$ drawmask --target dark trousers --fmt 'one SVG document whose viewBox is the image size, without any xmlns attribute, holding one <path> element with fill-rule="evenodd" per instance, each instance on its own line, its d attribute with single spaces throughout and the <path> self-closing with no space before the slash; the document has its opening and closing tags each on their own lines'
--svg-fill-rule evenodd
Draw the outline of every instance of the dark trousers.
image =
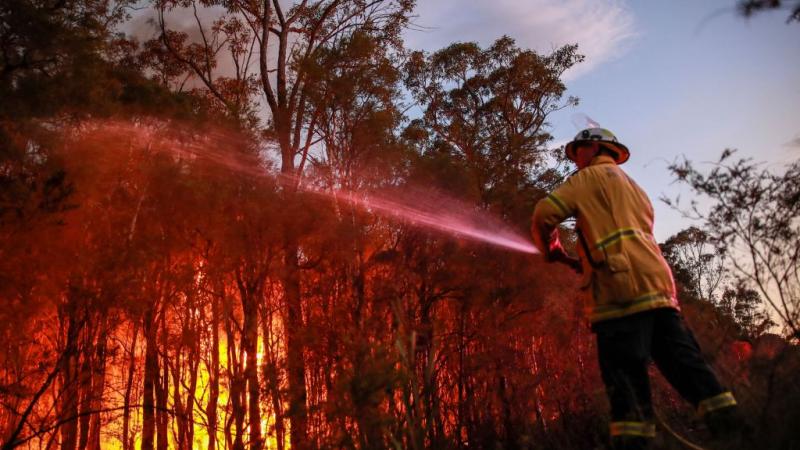
<svg viewBox="0 0 800 450">
<path fill-rule="evenodd" d="M 597 337 L 599 364 L 611 406 L 612 422 L 651 422 L 653 415 L 648 369 L 649 361 L 653 360 L 661 372 L 682 397 L 697 407 L 699 402 L 720 394 L 725 391 L 702 356 L 697 342 L 678 311 L 670 308 L 663 308 L 647 311 L 626 317 L 595 323 L 592 328 Z"/>
</svg>

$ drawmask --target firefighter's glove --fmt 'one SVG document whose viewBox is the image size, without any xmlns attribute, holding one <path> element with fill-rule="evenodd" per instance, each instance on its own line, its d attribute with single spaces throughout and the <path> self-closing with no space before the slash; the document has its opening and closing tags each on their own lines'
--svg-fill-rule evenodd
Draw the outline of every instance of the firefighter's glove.
<svg viewBox="0 0 800 450">
<path fill-rule="evenodd" d="M 562 248 L 559 247 L 552 249 L 548 252 L 547 259 L 548 262 L 556 262 L 564 264 L 568 266 L 577 273 L 582 273 L 582 266 L 579 259 L 568 255 Z"/>
</svg>

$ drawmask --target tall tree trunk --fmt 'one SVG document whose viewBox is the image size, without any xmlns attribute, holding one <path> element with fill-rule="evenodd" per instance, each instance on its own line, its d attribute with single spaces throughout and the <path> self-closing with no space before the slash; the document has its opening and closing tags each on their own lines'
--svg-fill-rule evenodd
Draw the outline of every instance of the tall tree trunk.
<svg viewBox="0 0 800 450">
<path fill-rule="evenodd" d="M 498 396 L 500 399 L 502 407 L 502 420 L 504 433 L 503 434 L 505 443 L 504 447 L 513 449 L 517 448 L 516 429 L 513 420 L 511 402 L 508 392 L 507 379 L 504 375 L 498 375 Z M 502 370 L 499 364 L 495 366 L 498 371 Z"/>
<path fill-rule="evenodd" d="M 285 240 L 282 283 L 287 310 L 286 337 L 286 348 L 288 367 L 288 376 L 290 432 L 290 445 L 293 450 L 306 450 L 308 441 L 307 396 L 305 381 L 306 369 L 304 355 L 304 343 L 301 338 L 303 326 L 301 289 L 300 288 L 300 269 L 298 265 L 299 245 L 291 230 L 286 230 Z M 295 190 L 295 178 L 299 175 L 295 169 L 295 158 L 299 149 L 292 145 L 291 133 L 292 129 L 291 115 L 287 102 L 287 52 L 289 30 L 284 27 L 279 39 L 278 69 L 276 74 L 277 102 L 269 105 L 275 122 L 276 133 L 281 153 L 281 173 L 288 176 L 283 183 L 285 200 L 289 205 L 296 201 Z"/>
<path fill-rule="evenodd" d="M 286 327 L 288 373 L 289 389 L 289 416 L 291 421 L 290 436 L 290 444 L 292 449 L 303 450 L 307 448 L 308 439 L 307 412 L 306 402 L 307 398 L 305 379 L 306 370 L 304 356 L 304 344 L 301 337 L 303 325 L 298 260 L 298 245 L 291 239 L 287 244 L 285 250 L 284 264 L 285 272 L 283 283 L 285 301 L 288 311 Z"/>
<path fill-rule="evenodd" d="M 193 342 L 193 348 L 190 354 L 190 364 L 189 368 L 190 372 L 189 376 L 190 378 L 187 395 L 185 413 L 184 411 L 186 428 L 185 432 L 187 445 L 187 449 L 193 448 L 194 428 L 194 407 L 196 402 L 195 395 L 198 379 L 199 357 L 199 346 L 197 342 Z"/>
<path fill-rule="evenodd" d="M 88 320 L 83 349 L 83 358 L 78 375 L 79 400 L 79 419 L 78 417 L 79 430 L 78 449 L 83 450 L 87 449 L 89 437 L 89 428 L 91 416 L 92 390 L 92 372 L 94 348 L 94 342 L 95 335 L 93 321 Z"/>
<path fill-rule="evenodd" d="M 156 392 L 156 432 L 157 436 L 156 445 L 157 450 L 168 450 L 168 436 L 169 416 L 167 410 L 167 402 L 169 383 L 169 366 L 166 360 L 168 349 L 166 319 L 165 307 L 160 316 L 161 331 L 160 340 L 161 351 L 164 359 L 161 365 L 161 369 L 157 375 Z"/>
<path fill-rule="evenodd" d="M 457 389 L 458 393 L 457 402 L 457 413 L 455 435 L 458 444 L 458 448 L 464 448 L 465 441 L 462 438 L 462 431 L 465 427 L 466 406 L 465 393 L 465 378 L 466 380 L 465 367 L 466 341 L 465 337 L 467 302 L 463 300 L 459 303 L 458 312 L 458 362 Z"/>
<path fill-rule="evenodd" d="M 139 322 L 134 323 L 133 333 L 129 355 L 127 375 L 123 407 L 123 423 L 122 440 L 123 450 L 132 450 L 132 440 L 130 436 L 131 393 L 133 385 L 133 379 L 136 367 L 136 347 L 139 329 Z"/>
<path fill-rule="evenodd" d="M 100 411 L 103 407 L 103 395 L 105 386 L 106 372 L 106 353 L 108 336 L 106 329 L 106 322 L 103 318 L 101 325 L 101 331 L 98 337 L 94 361 L 92 376 L 92 388 L 93 394 L 91 404 L 91 408 L 94 412 L 91 417 L 89 432 L 89 450 L 100 450 L 100 434 L 102 425 Z"/>
<path fill-rule="evenodd" d="M 143 396 L 142 441 L 141 450 L 153 450 L 155 442 L 155 394 L 159 371 L 159 366 L 157 344 L 157 326 L 154 319 L 155 313 L 153 304 L 145 313 L 143 326 L 145 338 L 145 366 L 143 388 Z"/>
<path fill-rule="evenodd" d="M 270 308 L 266 307 L 261 309 L 262 313 L 262 318 L 261 322 L 262 330 L 262 337 L 264 344 L 264 356 L 262 366 L 263 378 L 268 391 L 272 406 L 277 447 L 277 450 L 284 450 L 286 432 L 285 427 L 283 407 L 281 396 L 281 388 L 278 375 L 278 369 L 277 357 L 273 349 L 271 336 L 272 316 L 272 312 L 268 312 Z"/>
<path fill-rule="evenodd" d="M 209 439 L 208 446 L 208 450 L 216 450 L 217 425 L 218 421 L 217 408 L 219 393 L 219 378 L 220 374 L 219 347 L 219 300 L 215 294 L 212 301 L 211 346 L 211 366 L 209 369 L 209 398 L 206 410 L 208 421 L 208 433 Z"/>
<path fill-rule="evenodd" d="M 245 360 L 244 379 L 247 384 L 249 437 L 251 450 L 260 450 L 262 446 L 260 403 L 260 391 L 258 379 L 257 353 L 258 347 L 258 330 L 259 306 L 258 302 L 262 289 L 260 288 L 262 281 L 244 274 L 242 270 L 237 270 L 236 274 L 243 314 L 242 347 L 245 353 Z"/>
<path fill-rule="evenodd" d="M 173 400 L 175 407 L 175 418 L 178 425 L 178 448 L 182 450 L 190 450 L 193 446 L 193 411 L 195 403 L 195 390 L 197 385 L 199 358 L 199 345 L 197 339 L 190 339 L 184 346 L 180 346 L 173 365 Z M 184 323 L 183 336 L 200 336 L 195 317 L 190 314 Z M 181 391 L 181 386 L 185 386 L 186 395 L 185 400 Z M 194 309 L 193 305 L 189 305 L 189 310 Z M 188 386 L 185 385 L 188 377 Z M 184 359 L 180 357 L 186 355 Z"/>
<path fill-rule="evenodd" d="M 77 321 L 75 307 L 67 306 L 68 323 L 62 374 L 61 399 L 61 405 L 60 418 L 63 423 L 61 427 L 61 450 L 74 450 L 77 444 L 78 434 L 78 390 L 77 367 L 79 363 L 78 341 L 79 327 Z M 67 302 L 73 302 L 72 297 Z"/>
<path fill-rule="evenodd" d="M 250 450 L 261 450 L 262 445 L 261 430 L 260 400 L 259 395 L 260 390 L 258 379 L 257 345 L 258 333 L 258 314 L 255 296 L 251 292 L 246 302 L 248 307 L 244 309 L 244 345 L 246 353 L 246 360 L 245 377 L 248 386 L 249 406 L 248 410 L 250 434 Z"/>
<path fill-rule="evenodd" d="M 75 355 L 68 355 L 64 364 L 63 385 L 60 416 L 63 423 L 61 430 L 61 450 L 73 450 L 77 447 L 78 429 L 77 417 L 78 413 L 78 407 L 77 390 L 75 386 L 77 382 L 75 375 L 75 367 L 77 364 L 77 359 Z"/>
<path fill-rule="evenodd" d="M 229 421 L 226 429 L 229 435 L 231 423 L 235 428 L 235 433 L 231 447 L 235 450 L 244 450 L 243 435 L 245 409 L 243 399 L 243 394 L 245 386 L 245 381 L 243 377 L 241 365 L 241 359 L 237 353 L 234 334 L 231 328 L 231 323 L 234 319 L 228 316 L 228 322 L 226 325 L 226 334 L 228 346 L 228 365 L 229 393 L 229 400 L 231 404 L 231 412 Z"/>
<path fill-rule="evenodd" d="M 186 411 L 184 407 L 180 389 L 182 376 L 182 370 L 183 362 L 181 356 L 183 347 L 179 346 L 176 350 L 176 356 L 174 361 L 170 365 L 173 382 L 172 386 L 173 392 L 173 401 L 174 419 L 177 426 L 177 448 L 180 450 L 188 450 L 188 443 L 186 440 L 186 420 L 185 415 Z"/>
</svg>

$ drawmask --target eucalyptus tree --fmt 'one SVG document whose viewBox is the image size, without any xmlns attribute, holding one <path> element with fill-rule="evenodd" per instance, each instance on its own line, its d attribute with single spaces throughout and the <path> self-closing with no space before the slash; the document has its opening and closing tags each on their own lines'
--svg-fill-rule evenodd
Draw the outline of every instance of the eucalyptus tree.
<svg viewBox="0 0 800 450">
<path fill-rule="evenodd" d="M 311 86 L 307 62 L 320 51 L 357 33 L 369 34 L 386 45 L 399 45 L 401 31 L 407 23 L 414 4 L 413 0 L 299 0 L 287 8 L 285 3 L 278 0 L 255 2 L 243 0 L 221 1 L 185 1 L 163 0 L 156 3 L 161 41 L 174 57 L 193 75 L 210 97 L 234 118 L 241 119 L 258 114 L 258 124 L 253 124 L 278 152 L 285 196 L 288 204 L 293 204 L 294 192 L 310 150 L 318 142 L 315 138 L 320 112 L 314 109 L 309 94 Z M 293 448 L 306 448 L 307 418 L 304 349 L 302 338 L 303 321 L 300 268 L 302 253 L 295 227 L 287 226 L 283 241 L 282 293 L 287 311 L 285 326 L 288 369 L 289 415 L 291 419 L 291 444 Z M 169 12 L 178 9 L 189 11 L 196 20 L 192 32 L 199 36 L 198 42 L 189 42 L 186 31 L 174 31 L 169 22 Z M 222 15 L 209 28 L 198 17 L 205 7 L 223 9 Z M 229 75 L 222 74 L 217 64 L 224 58 L 230 58 L 233 69 Z M 253 103 L 254 88 L 264 102 Z M 251 426 L 254 439 L 258 440 L 258 426 Z M 251 405 L 250 411 L 257 414 L 257 406 Z"/>
</svg>

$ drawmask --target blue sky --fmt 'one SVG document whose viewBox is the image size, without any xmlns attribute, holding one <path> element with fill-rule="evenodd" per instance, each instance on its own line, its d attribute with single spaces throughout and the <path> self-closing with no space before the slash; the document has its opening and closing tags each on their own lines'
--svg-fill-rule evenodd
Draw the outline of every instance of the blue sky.
<svg viewBox="0 0 800 450">
<path fill-rule="evenodd" d="M 737 148 L 740 155 L 755 158 L 778 170 L 782 164 L 800 157 L 800 137 L 800 24 L 786 24 L 787 11 L 765 13 L 747 20 L 734 13 L 735 0 L 615 1 L 611 0 L 419 0 L 417 25 L 431 27 L 425 31 L 408 31 L 405 38 L 410 47 L 433 51 L 455 41 L 476 41 L 485 46 L 504 33 L 516 39 L 519 45 L 545 52 L 564 44 L 577 42 L 587 61 L 565 75 L 568 93 L 580 97 L 580 106 L 554 114 L 551 119 L 554 146 L 567 141 L 577 132 L 571 116 L 582 112 L 612 131 L 632 150 L 631 159 L 624 167 L 652 197 L 656 212 L 656 236 L 659 242 L 692 223 L 656 199 L 660 196 L 691 195 L 672 181 L 666 165 L 684 156 L 698 162 L 715 160 L 724 148 Z"/>
</svg>

